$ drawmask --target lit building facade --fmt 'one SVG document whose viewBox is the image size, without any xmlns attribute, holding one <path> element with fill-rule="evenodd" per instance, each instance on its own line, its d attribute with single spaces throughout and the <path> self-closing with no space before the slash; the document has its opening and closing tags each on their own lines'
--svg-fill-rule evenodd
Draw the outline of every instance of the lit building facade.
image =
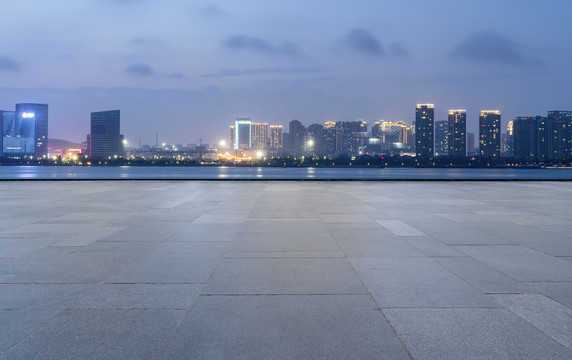
<svg viewBox="0 0 572 360">
<path fill-rule="evenodd" d="M 252 143 L 252 147 L 258 149 L 263 149 L 267 148 L 268 144 L 268 123 L 252 123 L 251 129 L 252 133 L 251 135 Z"/>
<path fill-rule="evenodd" d="M 435 156 L 448 156 L 448 121 L 444 120 L 442 121 L 435 121 Z"/>
<path fill-rule="evenodd" d="M 510 157 L 514 156 L 514 121 L 516 120 L 512 120 L 508 122 L 507 127 L 507 131 L 503 138 L 502 148 L 502 152 L 504 156 Z"/>
<path fill-rule="evenodd" d="M 271 125 L 270 128 L 270 147 L 274 149 L 279 149 L 283 147 L 283 126 L 281 125 Z"/>
<path fill-rule="evenodd" d="M 416 142 L 415 152 L 417 157 L 432 157 L 434 154 L 434 112 L 435 108 L 433 104 L 418 104 L 416 108 L 415 130 Z"/>
<path fill-rule="evenodd" d="M 235 122 L 235 139 L 234 148 L 235 150 L 250 149 L 252 148 L 252 122 L 250 118 L 237 118 Z"/>
<path fill-rule="evenodd" d="M 123 156 L 123 138 L 120 132 L 120 110 L 111 110 L 113 111 L 91 112 L 90 137 L 90 156 L 94 158 L 106 158 L 119 156 Z"/>
<path fill-rule="evenodd" d="M 501 112 L 497 110 L 484 110 L 480 112 L 479 121 L 479 152 L 482 157 L 492 158 L 496 158 L 500 157 L 501 145 L 500 127 L 501 125 Z"/>
<path fill-rule="evenodd" d="M 545 128 L 545 146 L 546 160 L 551 161 L 566 161 L 572 159 L 572 111 L 549 111 L 546 121 Z"/>
<path fill-rule="evenodd" d="M 336 151 L 337 138 L 336 133 L 337 135 L 336 123 L 330 121 L 326 122 L 323 130 L 324 140 L 324 152 L 327 154 L 334 154 L 338 151 Z"/>
<path fill-rule="evenodd" d="M 467 124 L 466 117 L 466 110 L 450 110 L 448 116 L 448 155 L 455 157 L 462 157 L 466 156 L 466 128 Z"/>
<path fill-rule="evenodd" d="M 236 127 L 235 125 L 231 125 L 229 128 L 230 132 L 229 137 L 229 143 L 230 149 L 235 149 L 236 139 Z"/>
<path fill-rule="evenodd" d="M 16 111 L 0 111 L 1 134 L 0 147 L 0 152 L 6 156 L 29 156 L 37 158 L 44 158 L 48 156 L 48 104 L 21 103 L 16 105 Z"/>
</svg>

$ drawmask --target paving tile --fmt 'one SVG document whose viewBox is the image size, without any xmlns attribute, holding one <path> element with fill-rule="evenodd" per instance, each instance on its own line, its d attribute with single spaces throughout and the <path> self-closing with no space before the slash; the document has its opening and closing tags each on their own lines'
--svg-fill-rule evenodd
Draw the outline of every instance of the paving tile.
<svg viewBox="0 0 572 360">
<path fill-rule="evenodd" d="M 186 309 L 190 308 L 198 296 L 202 288 L 202 285 L 179 284 L 100 284 L 88 288 L 69 300 L 66 304 L 66 309 Z"/>
<path fill-rule="evenodd" d="M 396 257 L 400 258 L 409 257 L 425 257 L 425 255 L 417 249 L 406 242 L 398 238 L 384 237 L 386 238 L 372 239 L 338 240 L 337 242 L 340 248 L 348 258 L 369 257 Z"/>
<path fill-rule="evenodd" d="M 409 237 L 416 236 L 426 236 L 425 234 L 411 226 L 399 220 L 377 220 L 377 222 L 393 233 L 398 236 L 405 236 Z"/>
<path fill-rule="evenodd" d="M 93 286 L 80 284 L 0 284 L 0 310 L 24 310 L 33 311 L 45 307 L 54 307 L 65 308 L 75 301 L 75 299 L 89 290 Z"/>
<path fill-rule="evenodd" d="M 102 239 L 99 241 L 111 241 L 115 242 L 122 241 L 160 242 L 166 240 L 181 229 L 185 223 L 153 221 L 149 222 L 141 222 L 133 225 L 121 231 L 113 233 L 113 234 Z"/>
<path fill-rule="evenodd" d="M 457 257 L 453 258 L 436 258 L 435 261 L 479 290 L 484 293 L 528 293 L 535 292 L 531 288 L 471 258 L 461 258 Z"/>
<path fill-rule="evenodd" d="M 460 252 L 451 246 L 449 246 L 429 236 L 425 237 L 419 237 L 403 237 L 404 241 L 410 244 L 416 248 L 421 252 L 427 256 L 432 257 L 465 257 L 466 255 Z"/>
<path fill-rule="evenodd" d="M 572 263 L 542 253 L 522 246 L 504 246 L 460 246 L 456 248 L 460 251 L 493 268 L 519 281 L 572 281 Z"/>
<path fill-rule="evenodd" d="M 219 265 L 203 291 L 203 294 L 365 294 L 366 290 L 350 264 L 346 259 L 336 258 L 280 258 L 232 259 L 224 258 Z"/>
<path fill-rule="evenodd" d="M 527 321 L 540 330 L 570 350 L 572 350 L 572 309 L 558 303 L 541 294 L 507 294 L 503 295 L 490 295 L 506 308 L 518 316 Z"/>
<path fill-rule="evenodd" d="M 213 213 L 209 214 L 204 214 L 200 216 L 192 222 L 195 224 L 236 224 L 243 223 L 247 217 L 248 213 L 243 212 L 241 213 L 225 213 L 217 214 Z"/>
<path fill-rule="evenodd" d="M 170 339 L 181 323 L 187 310 L 66 310 L 14 346 L 3 355 L 5 359 L 41 358 L 48 359 L 77 359 L 81 358 L 100 359 L 161 359 Z"/>
<path fill-rule="evenodd" d="M 370 223 L 374 221 L 366 216 L 362 214 L 348 213 L 344 214 L 338 213 L 330 214 L 332 213 L 320 213 L 320 219 L 325 223 L 341 224 L 346 223 L 352 224 L 355 223 Z"/>
<path fill-rule="evenodd" d="M 350 296 L 201 296 L 177 333 L 166 355 L 166 359 L 359 359 L 409 359 L 408 355 L 379 310 L 368 295 Z"/>
<path fill-rule="evenodd" d="M 76 283 L 81 284 L 98 283 L 104 281 L 115 274 L 127 263 L 133 260 L 132 256 L 111 252 L 70 252 L 58 258 L 47 259 L 42 263 L 34 265 L 30 270 L 21 273 L 7 280 L 8 283 L 60 283 L 71 284 Z"/>
<path fill-rule="evenodd" d="M 39 308 L 20 310 L 0 310 L 0 341 L 0 358 L 4 359 L 3 353 L 15 345 L 30 334 L 60 313 L 63 309 L 56 307 L 37 307 Z"/>
<path fill-rule="evenodd" d="M 431 259 L 425 258 L 353 258 L 350 259 L 361 279 L 376 301 L 382 308 L 403 307 L 493 307 L 498 306 L 484 295 L 450 272 Z"/>
<path fill-rule="evenodd" d="M 109 283 L 152 283 L 175 284 L 191 284 L 206 283 L 223 255 L 226 247 L 225 243 L 215 242 L 165 242 L 156 247 L 153 252 L 127 265 L 114 275 L 105 281 Z"/>
<path fill-rule="evenodd" d="M 469 245 L 474 244 L 478 245 L 501 244 L 514 244 L 509 240 L 493 235 L 482 230 L 477 229 L 467 224 L 463 224 L 447 221 L 429 223 L 425 222 L 416 222 L 415 227 L 421 231 L 448 245 Z"/>
<path fill-rule="evenodd" d="M 414 359 L 441 359 L 445 360 L 470 359 L 570 359 L 572 354 L 569 350 L 533 326 L 507 310 L 498 309 L 388 309 L 384 311 L 390 323 L 402 340 Z"/>
<path fill-rule="evenodd" d="M 526 282 L 525 284 L 541 293 L 566 306 L 572 309 L 572 282 Z"/>
<path fill-rule="evenodd" d="M 316 251 L 339 251 L 339 247 L 330 234 L 322 232 L 291 233 L 287 232 L 265 233 L 245 233 L 241 232 L 236 235 L 236 239 L 231 247 L 231 251 L 299 251 L 303 252 Z"/>
<path fill-rule="evenodd" d="M 192 223 L 186 225 L 168 239 L 168 241 L 196 241 L 200 242 L 211 241 L 217 242 L 222 241 L 226 242 L 235 240 L 237 232 L 240 230 L 240 224 L 200 224 Z"/>
<path fill-rule="evenodd" d="M 340 251 L 241 251 L 227 251 L 224 256 L 226 258 L 343 258 L 346 256 Z"/>
<path fill-rule="evenodd" d="M 44 248 L 58 242 L 59 240 L 55 238 L 41 238 L 33 237 L 35 238 L 15 237 L 9 237 L 5 238 L 0 238 L 0 258 L 8 259 L 9 258 L 17 258 L 25 255 L 36 250 Z"/>
</svg>

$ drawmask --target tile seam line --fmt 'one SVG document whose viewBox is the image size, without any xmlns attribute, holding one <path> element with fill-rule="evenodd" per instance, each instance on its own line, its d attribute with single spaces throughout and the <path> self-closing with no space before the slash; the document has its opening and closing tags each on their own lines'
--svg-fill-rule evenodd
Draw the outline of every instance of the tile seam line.
<svg viewBox="0 0 572 360">
<path fill-rule="evenodd" d="M 382 315 L 384 319 L 390 327 L 393 332 L 407 354 L 410 358 L 410 359 L 414 360 L 413 356 L 407 347 L 405 343 L 394 327 L 385 313 L 381 307 L 375 299 L 359 274 L 355 267 L 347 257 L 346 257 L 352 268 L 362 285 L 367 291 L 367 293 Z"/>
</svg>

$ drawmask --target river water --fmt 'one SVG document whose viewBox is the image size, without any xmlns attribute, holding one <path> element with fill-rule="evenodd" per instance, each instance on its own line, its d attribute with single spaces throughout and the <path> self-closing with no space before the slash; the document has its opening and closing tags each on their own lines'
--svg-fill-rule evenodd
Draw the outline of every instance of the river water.
<svg viewBox="0 0 572 360">
<path fill-rule="evenodd" d="M 0 171 L 0 180 L 131 180 L 141 179 L 158 180 L 572 180 L 572 169 L 458 169 L 436 168 L 425 169 L 413 168 L 296 168 L 246 167 L 137 167 L 132 166 L 110 167 L 22 166 L 1 166 Z"/>
</svg>

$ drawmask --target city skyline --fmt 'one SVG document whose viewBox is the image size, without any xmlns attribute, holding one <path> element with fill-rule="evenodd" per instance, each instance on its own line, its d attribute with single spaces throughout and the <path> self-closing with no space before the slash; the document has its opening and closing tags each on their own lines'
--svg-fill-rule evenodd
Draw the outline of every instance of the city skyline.
<svg viewBox="0 0 572 360">
<path fill-rule="evenodd" d="M 3 81 L 0 91 L 0 109 L 17 102 L 50 103 L 50 131 L 54 137 L 80 141 L 88 131 L 89 113 L 96 110 L 121 108 L 124 132 L 131 143 L 154 143 L 156 132 L 164 142 L 193 142 L 201 138 L 213 143 L 227 137 L 224 124 L 237 117 L 249 117 L 258 121 L 285 125 L 294 118 L 307 123 L 364 119 L 371 123 L 380 119 L 410 123 L 415 118 L 410 109 L 413 103 L 437 103 L 435 121 L 447 120 L 447 109 L 463 108 L 467 110 L 467 132 L 477 132 L 479 110 L 487 108 L 501 109 L 505 121 L 521 116 L 544 113 L 548 109 L 571 109 L 567 86 L 572 77 L 572 71 L 567 64 L 572 51 L 566 39 L 572 28 L 566 17 L 572 7 L 570 1 L 556 0 L 541 4 L 535 1 L 484 1 L 451 5 L 448 1 L 425 2 L 413 0 L 390 4 L 361 1 L 354 3 L 320 1 L 294 5 L 282 2 L 224 1 L 194 5 L 174 0 L 167 4 L 152 0 L 139 1 L 93 0 L 77 2 L 26 0 L 3 4 L 4 19 L 0 27 L 7 36 L 0 39 L 0 71 Z M 551 19 L 539 27 L 529 26 L 540 19 Z M 96 19 L 106 18 L 107 26 L 101 27 Z M 23 23 L 20 14 L 27 14 Z"/>
</svg>

